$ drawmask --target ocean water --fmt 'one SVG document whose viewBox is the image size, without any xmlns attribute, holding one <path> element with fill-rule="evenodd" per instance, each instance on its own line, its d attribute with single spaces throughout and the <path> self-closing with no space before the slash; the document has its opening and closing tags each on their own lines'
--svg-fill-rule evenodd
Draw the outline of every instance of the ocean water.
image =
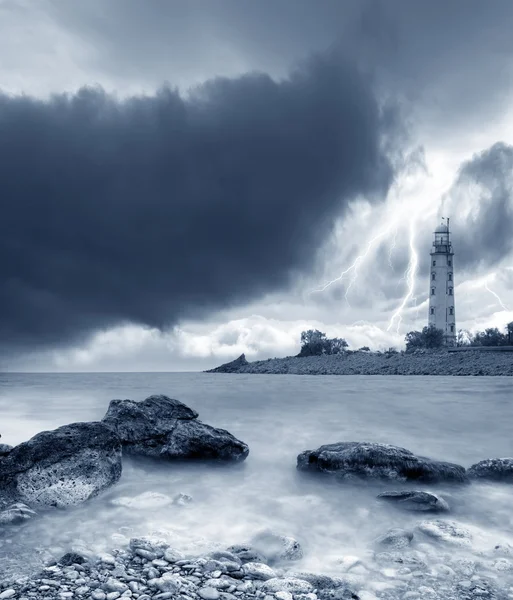
<svg viewBox="0 0 513 600">
<path fill-rule="evenodd" d="M 299 540 L 306 554 L 299 568 L 340 575 L 340 558 L 349 555 L 370 560 L 374 539 L 391 527 L 414 528 L 427 515 L 403 512 L 375 500 L 378 493 L 392 487 L 382 484 L 353 486 L 305 476 L 295 471 L 296 457 L 300 451 L 339 441 L 374 441 L 396 444 L 422 455 L 467 466 L 485 458 L 513 456 L 513 395 L 510 377 L 426 377 L 241 375 L 189 373 L 123 373 L 115 374 L 0 374 L 0 441 L 14 445 L 43 430 L 78 421 L 101 420 L 112 398 L 141 400 L 151 394 L 162 393 L 178 399 L 197 410 L 203 422 L 226 429 L 250 446 L 250 454 L 244 464 L 231 467 L 135 463 L 126 461 L 120 483 L 76 509 L 52 512 L 23 528 L 22 543 L 57 556 L 78 545 L 97 551 L 109 551 L 131 536 L 155 533 L 169 538 L 177 548 L 190 552 L 245 542 L 257 531 L 269 527 Z M 425 489 L 439 493 L 451 504 L 451 518 L 473 532 L 471 547 L 449 547 L 452 559 L 482 560 L 493 576 L 493 548 L 498 544 L 513 544 L 513 487 L 499 484 L 476 484 L 460 487 L 431 486 Z M 194 501 L 187 506 L 126 508 L 115 503 L 121 498 L 133 498 L 147 490 L 173 496 L 180 493 L 191 495 Z M 417 533 L 413 542 L 435 565 L 442 561 L 446 549 Z M 499 580 L 508 579 L 512 574 L 506 569 L 494 574 Z M 8 555 L 9 544 L 1 545 L 0 554 Z"/>
</svg>

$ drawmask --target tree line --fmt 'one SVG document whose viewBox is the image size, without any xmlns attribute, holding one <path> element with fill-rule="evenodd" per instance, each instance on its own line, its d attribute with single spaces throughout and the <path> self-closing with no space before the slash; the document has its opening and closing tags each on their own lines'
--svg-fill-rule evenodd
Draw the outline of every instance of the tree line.
<svg viewBox="0 0 513 600">
<path fill-rule="evenodd" d="M 347 351 L 348 343 L 344 338 L 328 338 L 326 334 L 318 330 L 308 330 L 301 333 L 301 350 L 297 357 L 328 355 L 335 355 Z M 497 328 L 490 328 L 473 333 L 467 330 L 460 329 L 457 334 L 456 341 L 456 346 L 500 346 L 513 345 L 513 322 L 507 324 L 504 334 Z M 433 324 L 425 327 L 420 331 L 410 331 L 405 335 L 406 350 L 442 348 L 444 344 L 444 331 L 436 328 Z M 369 351 L 369 347 L 363 346 L 360 351 Z M 389 352 L 394 350 L 389 348 Z"/>
</svg>

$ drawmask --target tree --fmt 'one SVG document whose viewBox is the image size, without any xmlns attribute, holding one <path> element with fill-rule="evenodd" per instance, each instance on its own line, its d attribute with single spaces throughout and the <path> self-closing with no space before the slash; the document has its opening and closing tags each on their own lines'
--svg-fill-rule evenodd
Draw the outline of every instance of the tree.
<svg viewBox="0 0 513 600">
<path fill-rule="evenodd" d="M 326 334 L 318 330 L 309 330 L 301 332 L 301 350 L 299 356 L 314 356 L 323 354 L 326 347 Z"/>
<path fill-rule="evenodd" d="M 348 347 L 348 344 L 346 340 L 342 338 L 334 338 L 326 340 L 329 344 L 327 354 L 338 354 L 344 351 L 344 349 Z"/>
<path fill-rule="evenodd" d="M 406 349 L 409 350 L 424 348 L 424 342 L 421 331 L 411 331 L 406 334 L 405 338 L 406 344 Z"/>
<path fill-rule="evenodd" d="M 341 354 L 348 345 L 347 341 L 341 338 L 336 338 L 328 339 L 325 333 L 318 330 L 308 330 L 301 333 L 301 349 L 298 356 L 316 356 L 324 354 L 332 355 L 333 354 Z"/>
<path fill-rule="evenodd" d="M 513 344 L 513 321 L 509 323 L 508 323 L 506 327 L 507 331 L 507 340 L 509 345 Z"/>
<path fill-rule="evenodd" d="M 508 339 L 506 335 L 500 332 L 498 328 L 494 328 L 488 328 L 483 332 L 477 332 L 474 337 L 473 344 L 471 345 L 488 346 L 500 346 L 508 344 Z"/>
<path fill-rule="evenodd" d="M 425 327 L 420 331 L 412 331 L 407 333 L 405 337 L 406 345 L 406 350 L 410 350 L 422 348 L 441 348 L 444 344 L 444 331 L 435 327 L 433 324 Z"/>
</svg>

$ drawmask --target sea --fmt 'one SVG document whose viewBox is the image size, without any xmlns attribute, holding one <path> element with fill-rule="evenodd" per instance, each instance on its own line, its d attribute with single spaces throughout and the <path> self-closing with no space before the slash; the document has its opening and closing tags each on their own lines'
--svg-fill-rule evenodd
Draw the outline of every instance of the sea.
<svg viewBox="0 0 513 600">
<path fill-rule="evenodd" d="M 51 511 L 23 528 L 23 544 L 56 557 L 75 547 L 86 547 L 95 552 L 110 552 L 135 535 L 166 535 L 177 549 L 192 553 L 246 542 L 256 533 L 267 528 L 298 539 L 305 553 L 298 569 L 339 575 L 349 556 L 370 561 L 377 537 L 393 527 L 414 530 L 414 542 L 436 566 L 448 550 L 452 559 L 483 561 L 493 571 L 493 549 L 498 545 L 513 546 L 513 487 L 505 484 L 479 483 L 457 487 L 435 486 L 421 488 L 444 496 L 452 510 L 445 516 L 471 532 L 471 545 L 441 547 L 415 529 L 421 521 L 440 517 L 403 511 L 375 499 L 379 492 L 399 488 L 385 484 L 352 485 L 336 483 L 327 478 L 312 478 L 295 470 L 298 453 L 337 441 L 383 442 L 401 446 L 420 455 L 468 466 L 485 458 L 513 456 L 513 391 L 511 377 L 316 376 L 184 373 L 108 373 L 52 374 L 0 373 L 0 442 L 15 445 L 44 430 L 74 422 L 101 420 L 112 398 L 142 400 L 152 394 L 163 394 L 177 399 L 198 411 L 202 422 L 225 429 L 249 445 L 250 453 L 244 464 L 228 466 L 125 461 L 120 482 L 97 497 L 73 509 Z M 158 506 L 132 501 L 146 491 L 173 497 L 183 493 L 193 500 L 184 506 Z M 510 579 L 506 561 L 495 577 Z M 9 543 L 0 544 L 4 558 L 9 552 Z"/>
</svg>

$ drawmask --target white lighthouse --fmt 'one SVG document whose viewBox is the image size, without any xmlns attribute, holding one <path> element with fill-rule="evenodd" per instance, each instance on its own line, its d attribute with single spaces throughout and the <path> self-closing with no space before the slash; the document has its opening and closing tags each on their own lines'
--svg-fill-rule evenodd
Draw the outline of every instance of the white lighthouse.
<svg viewBox="0 0 513 600">
<path fill-rule="evenodd" d="M 436 228 L 431 253 L 429 301 L 429 324 L 444 331 L 446 345 L 455 345 L 456 339 L 455 304 L 454 288 L 453 253 L 450 237 L 449 220 L 447 218 L 447 225 L 443 223 Z"/>
</svg>

